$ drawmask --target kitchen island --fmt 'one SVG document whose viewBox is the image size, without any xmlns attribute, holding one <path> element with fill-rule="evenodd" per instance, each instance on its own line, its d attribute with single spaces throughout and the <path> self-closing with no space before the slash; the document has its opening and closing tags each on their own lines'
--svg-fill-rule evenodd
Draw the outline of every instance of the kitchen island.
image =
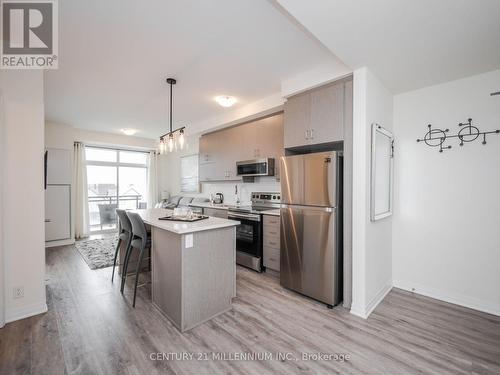
<svg viewBox="0 0 500 375">
<path fill-rule="evenodd" d="M 161 310 L 182 333 L 230 309 L 232 304 L 232 300 L 236 295 L 236 240 L 235 227 L 240 223 L 236 221 L 212 217 L 191 223 L 158 220 L 158 218 L 173 214 L 171 210 L 163 209 L 135 210 L 141 216 L 145 223 L 151 226 L 152 238 L 151 260 L 152 264 L 152 303 Z"/>
</svg>

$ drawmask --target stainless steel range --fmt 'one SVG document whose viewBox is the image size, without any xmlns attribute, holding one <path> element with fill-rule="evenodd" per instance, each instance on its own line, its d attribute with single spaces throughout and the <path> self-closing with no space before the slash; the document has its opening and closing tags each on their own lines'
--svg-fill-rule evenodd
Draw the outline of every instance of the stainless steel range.
<svg viewBox="0 0 500 375">
<path fill-rule="evenodd" d="M 240 225 L 236 227 L 236 263 L 260 272 L 262 271 L 262 213 L 267 210 L 280 209 L 281 196 L 279 192 L 253 192 L 251 195 L 251 206 L 242 206 L 229 209 L 228 218 L 240 221 Z"/>
</svg>

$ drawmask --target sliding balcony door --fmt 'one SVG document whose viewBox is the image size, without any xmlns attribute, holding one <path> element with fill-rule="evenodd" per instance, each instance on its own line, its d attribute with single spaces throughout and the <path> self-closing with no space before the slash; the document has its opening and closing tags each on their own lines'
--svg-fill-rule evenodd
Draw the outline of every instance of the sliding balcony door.
<svg viewBox="0 0 500 375">
<path fill-rule="evenodd" d="M 116 208 L 133 209 L 145 208 L 147 189 L 147 164 L 148 154 L 143 152 L 93 147 L 86 147 L 88 195 L 89 219 L 90 232 L 94 234 L 102 232 L 117 231 L 117 221 Z"/>
</svg>

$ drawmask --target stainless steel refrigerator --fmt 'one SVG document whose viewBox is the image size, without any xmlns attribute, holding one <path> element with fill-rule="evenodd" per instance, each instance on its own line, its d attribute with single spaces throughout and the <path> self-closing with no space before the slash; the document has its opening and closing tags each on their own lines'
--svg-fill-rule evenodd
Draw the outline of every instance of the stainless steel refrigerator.
<svg viewBox="0 0 500 375">
<path fill-rule="evenodd" d="M 342 199 L 343 161 L 341 152 L 320 152 L 301 155 L 287 156 L 281 157 L 281 230 L 280 279 L 281 285 L 327 304 L 330 307 L 342 302 Z"/>
</svg>

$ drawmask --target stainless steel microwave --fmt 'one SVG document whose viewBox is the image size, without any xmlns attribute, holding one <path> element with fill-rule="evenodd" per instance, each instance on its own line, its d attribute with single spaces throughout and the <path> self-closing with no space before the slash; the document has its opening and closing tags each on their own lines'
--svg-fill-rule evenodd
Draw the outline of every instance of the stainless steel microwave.
<svg viewBox="0 0 500 375">
<path fill-rule="evenodd" d="M 274 176 L 274 158 L 265 158 L 261 159 L 257 159 L 245 161 L 241 161 L 236 163 L 238 176 Z"/>
</svg>

